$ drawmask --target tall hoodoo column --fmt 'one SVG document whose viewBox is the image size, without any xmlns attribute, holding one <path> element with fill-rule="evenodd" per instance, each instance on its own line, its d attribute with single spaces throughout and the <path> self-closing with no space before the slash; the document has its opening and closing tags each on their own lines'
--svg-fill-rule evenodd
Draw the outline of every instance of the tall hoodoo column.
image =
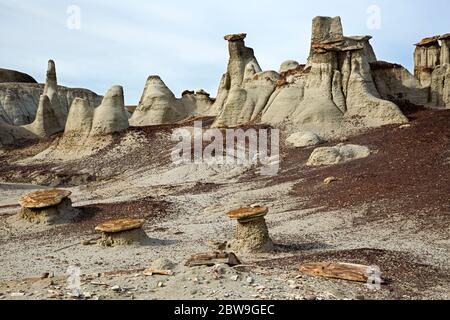
<svg viewBox="0 0 450 320">
<path fill-rule="evenodd" d="M 427 87 L 431 85 L 431 75 L 434 69 L 440 64 L 441 48 L 439 42 L 439 35 L 434 37 L 426 38 L 419 42 L 420 43 L 415 44 L 416 48 L 414 54 L 414 74 L 419 80 L 422 86 L 427 86 Z"/>
</svg>

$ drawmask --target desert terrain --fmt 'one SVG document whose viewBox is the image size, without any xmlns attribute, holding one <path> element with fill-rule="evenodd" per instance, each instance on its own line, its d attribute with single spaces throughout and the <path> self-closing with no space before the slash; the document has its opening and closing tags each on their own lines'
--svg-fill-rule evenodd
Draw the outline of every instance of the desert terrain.
<svg viewBox="0 0 450 320">
<path fill-rule="evenodd" d="M 125 108 L 122 87 L 114 85 L 103 97 L 84 89 L 73 89 L 57 86 L 55 62 L 49 61 L 46 85 L 31 83 L 29 77 L 6 71 L 5 83 L 0 84 L 0 299 L 11 300 L 71 299 L 90 300 L 118 299 L 157 300 L 163 299 L 278 300 L 450 299 L 450 63 L 444 49 L 449 47 L 449 35 L 425 39 L 415 47 L 416 68 L 414 76 L 400 65 L 377 60 L 367 36 L 344 37 L 340 18 L 317 17 L 313 20 L 311 54 L 306 66 L 290 60 L 282 64 L 279 72 L 261 70 L 252 50 L 244 45 L 245 34 L 225 35 L 230 55 L 227 71 L 221 80 L 216 98 L 203 91 L 187 91 L 178 99 L 158 76 L 149 76 L 138 108 Z M 204 129 L 280 130 L 278 174 L 262 175 L 260 164 L 173 163 L 172 154 L 176 144 L 171 134 L 178 129 L 192 130 L 200 120 Z M 266 208 L 265 220 L 271 241 L 270 249 L 252 252 L 233 250 L 240 263 L 215 263 L 191 266 L 186 263 L 194 254 L 228 251 L 238 222 L 226 215 L 236 208 Z M 348 263 L 379 267 L 384 281 L 380 288 L 370 288 L 367 283 L 309 275 L 298 271 L 301 265 L 320 262 Z M 56 189 L 68 191 L 74 214 L 54 223 L 35 223 L 26 215 L 38 208 L 24 205 L 24 197 L 35 191 Z M 102 245 L 99 224 L 120 219 L 139 219 L 146 241 L 124 245 Z M 421 56 L 440 56 L 432 66 L 424 65 Z M 74 270 L 80 273 L 76 289 L 70 286 Z"/>
</svg>

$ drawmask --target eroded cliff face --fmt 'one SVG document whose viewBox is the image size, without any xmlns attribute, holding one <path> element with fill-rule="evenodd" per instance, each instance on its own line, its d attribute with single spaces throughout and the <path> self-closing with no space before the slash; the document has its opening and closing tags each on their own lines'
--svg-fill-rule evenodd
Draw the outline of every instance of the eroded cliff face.
<svg viewBox="0 0 450 320">
<path fill-rule="evenodd" d="M 46 84 L 39 84 L 30 80 L 26 82 L 4 82 L 0 81 L 0 121 L 7 124 L 18 126 L 30 124 L 34 121 L 39 104 L 40 97 L 43 93 L 51 96 L 52 103 L 60 106 L 55 109 L 60 115 L 60 120 L 59 124 L 62 130 L 64 129 L 65 118 L 72 102 L 75 98 L 82 98 L 88 101 L 94 108 L 100 104 L 102 97 L 87 89 L 69 88 L 57 85 L 56 74 L 56 68 L 53 61 L 49 61 Z"/>
<path fill-rule="evenodd" d="M 232 127 L 241 125 L 255 120 L 264 108 L 275 89 L 280 75 L 274 71 L 269 71 L 263 72 L 254 54 L 253 49 L 246 47 L 244 41 L 246 34 L 225 35 L 224 39 L 228 41 L 229 59 L 227 71 L 223 76 L 219 88 L 217 98 L 213 108 L 218 114 L 217 118 L 213 125 L 215 127 Z"/>
<path fill-rule="evenodd" d="M 138 106 L 131 117 L 130 122 L 131 126 L 144 126 L 174 123 L 190 117 L 201 115 L 209 115 L 214 101 L 210 98 L 209 94 L 202 90 L 196 92 L 190 91 L 183 92 L 181 99 L 176 98 L 174 94 L 166 85 L 159 76 L 154 75 L 148 77 L 141 99 Z"/>
<path fill-rule="evenodd" d="M 425 105 L 432 107 L 443 107 L 450 108 L 450 34 L 445 34 L 445 35 L 426 38 L 417 43 L 414 55 L 415 75 L 423 87 L 427 88 L 428 92 L 428 98 Z"/>
<path fill-rule="evenodd" d="M 271 97 L 262 114 L 261 121 L 276 126 L 284 127 L 290 131 L 299 130 L 308 130 L 324 134 L 341 129 L 351 123 L 353 118 L 358 118 L 358 126 L 370 127 L 393 123 L 402 123 L 407 121 L 403 114 L 395 104 L 382 98 L 378 90 L 372 75 L 371 64 L 376 62 L 376 57 L 370 42 L 371 36 L 363 36 L 347 37 L 343 35 L 343 30 L 340 18 L 317 17 L 313 19 L 310 56 L 306 65 L 299 65 L 295 68 L 282 72 L 280 80 L 274 93 Z"/>
<path fill-rule="evenodd" d="M 228 44 L 229 59 L 227 69 L 221 79 L 215 100 L 203 90 L 183 92 L 181 98 L 177 98 L 159 76 L 149 76 L 139 103 L 129 121 L 123 105 L 123 89 L 114 86 L 102 102 L 100 96 L 83 89 L 70 89 L 58 86 L 54 61 L 49 61 L 46 86 L 33 83 L 0 83 L 0 144 L 9 144 L 19 140 L 45 138 L 66 129 L 66 137 L 77 131 L 79 136 L 105 135 L 124 130 L 130 126 L 145 126 L 176 123 L 190 118 L 202 116 L 216 116 L 213 127 L 235 127 L 250 123 L 268 124 L 291 133 L 307 132 L 325 137 L 332 135 L 346 135 L 356 130 L 390 124 L 400 124 L 408 121 L 396 104 L 407 103 L 432 107 L 450 107 L 450 34 L 423 39 L 416 46 L 414 57 L 415 66 L 414 75 L 400 65 L 378 60 L 370 43 L 371 36 L 345 36 L 340 17 L 314 17 L 312 24 L 310 53 L 305 65 L 290 59 L 281 64 L 279 72 L 262 70 L 253 50 L 245 45 L 246 34 L 232 34 L 224 37 Z M 72 103 L 77 108 L 73 115 L 70 111 Z M 13 78 L 24 78 L 16 74 L 9 75 Z"/>
</svg>

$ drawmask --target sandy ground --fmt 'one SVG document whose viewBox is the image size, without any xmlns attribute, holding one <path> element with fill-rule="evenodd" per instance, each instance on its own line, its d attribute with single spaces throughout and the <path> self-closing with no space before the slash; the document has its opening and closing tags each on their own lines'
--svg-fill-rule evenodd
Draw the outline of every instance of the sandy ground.
<svg viewBox="0 0 450 320">
<path fill-rule="evenodd" d="M 175 166 L 168 161 L 168 138 L 169 126 L 130 131 L 125 137 L 116 137 L 110 147 L 90 157 L 72 161 L 23 161 L 46 149 L 51 142 L 9 150 L 1 156 L 0 194 L 0 299 L 312 299 L 450 299 L 450 258 L 449 161 L 449 129 L 450 111 L 418 114 L 411 123 L 417 132 L 423 132 L 429 123 L 442 123 L 443 129 L 436 128 L 441 138 L 410 145 L 411 149 L 426 148 L 415 155 L 429 154 L 433 150 L 441 150 L 442 159 L 435 158 L 429 167 L 417 165 L 422 157 L 411 157 L 409 149 L 404 147 L 406 136 L 415 137 L 411 132 L 404 132 L 405 139 L 389 139 L 403 133 L 396 127 L 389 127 L 350 138 L 349 142 L 364 143 L 378 152 L 368 158 L 341 165 L 315 169 L 306 168 L 304 164 L 313 149 L 299 150 L 283 147 L 282 170 L 277 177 L 260 177 L 252 167 L 207 167 L 203 165 Z M 192 254 L 213 251 L 207 241 L 228 241 L 232 236 L 235 224 L 224 215 L 229 210 L 256 203 L 266 205 L 271 209 L 266 219 L 275 245 L 274 252 L 255 255 L 239 255 L 243 266 L 185 267 L 185 262 Z M 32 191 L 53 186 L 65 187 L 73 192 L 71 197 L 80 215 L 69 224 L 49 227 L 32 225 L 16 219 L 18 197 Z M 366 284 L 304 276 L 297 271 L 301 262 L 336 261 L 378 265 L 388 281 L 380 290 L 370 290 Z M 152 241 L 143 246 L 104 248 L 96 244 L 82 245 L 81 241 L 99 237 L 94 229 L 97 224 L 106 220 L 124 217 L 143 218 L 147 221 L 143 228 Z M 387 180 L 383 170 L 371 171 L 376 164 L 384 161 L 385 166 L 401 164 L 398 174 L 407 176 L 402 168 L 411 168 L 422 179 L 411 181 L 393 177 Z M 81 271 L 81 288 L 75 295 L 68 287 L 68 267 L 78 267 Z M 151 266 L 168 268 L 175 273 L 171 276 L 144 276 L 142 270 Z M 421 185 L 432 180 L 436 189 L 428 190 L 434 197 L 422 197 Z M 330 186 L 323 185 L 323 178 L 334 174 L 341 179 Z"/>
</svg>

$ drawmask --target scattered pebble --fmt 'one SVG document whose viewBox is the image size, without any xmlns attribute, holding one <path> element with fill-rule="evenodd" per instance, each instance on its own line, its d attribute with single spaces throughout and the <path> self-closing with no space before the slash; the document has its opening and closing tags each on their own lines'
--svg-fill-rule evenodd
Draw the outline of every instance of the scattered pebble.
<svg viewBox="0 0 450 320">
<path fill-rule="evenodd" d="M 25 296 L 25 293 L 21 292 L 13 292 L 15 293 L 11 293 L 11 297 L 21 297 Z"/>
</svg>

